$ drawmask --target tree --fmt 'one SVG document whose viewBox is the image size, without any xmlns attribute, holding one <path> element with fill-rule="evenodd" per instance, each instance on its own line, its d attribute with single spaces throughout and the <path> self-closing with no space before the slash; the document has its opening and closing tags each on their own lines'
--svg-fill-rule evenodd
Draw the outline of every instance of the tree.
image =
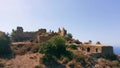
<svg viewBox="0 0 120 68">
<path fill-rule="evenodd" d="M 16 35 L 16 30 L 12 29 L 12 33 L 11 34 L 12 36 Z"/>
<path fill-rule="evenodd" d="M 73 37 L 71 33 L 69 33 L 66 35 L 70 38 L 72 38 Z"/>
<path fill-rule="evenodd" d="M 81 44 L 83 43 L 78 40 L 75 40 L 75 43 L 77 44 Z"/>
<path fill-rule="evenodd" d="M 99 40 L 98 42 L 95 43 L 97 44 L 101 44 Z"/>
<path fill-rule="evenodd" d="M 92 40 L 89 40 L 90 45 L 92 42 Z"/>
<path fill-rule="evenodd" d="M 10 39 L 8 36 L 9 35 L 3 34 L 1 34 L 0 37 L 0 55 L 10 54 L 11 53 L 10 42 L 11 44 Z"/>
<path fill-rule="evenodd" d="M 40 47 L 39 52 L 44 54 L 48 56 L 54 56 L 58 58 L 59 58 L 64 54 L 66 53 L 66 49 L 65 40 L 63 37 L 59 36 L 55 36 L 53 37 L 47 42 L 41 44 Z"/>
<path fill-rule="evenodd" d="M 73 44 L 72 44 L 68 46 L 70 47 L 68 48 L 75 50 L 77 50 L 77 46 Z"/>
</svg>

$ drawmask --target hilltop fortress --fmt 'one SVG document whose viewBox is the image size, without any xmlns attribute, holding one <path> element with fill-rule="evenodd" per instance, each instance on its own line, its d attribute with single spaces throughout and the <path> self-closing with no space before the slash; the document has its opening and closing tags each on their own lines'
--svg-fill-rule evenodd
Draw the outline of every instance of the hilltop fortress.
<svg viewBox="0 0 120 68">
<path fill-rule="evenodd" d="M 29 40 L 33 41 L 33 40 L 37 42 L 44 42 L 48 40 L 55 35 L 58 35 L 63 36 L 67 35 L 67 29 L 66 31 L 63 27 L 61 31 L 60 27 L 58 30 L 58 32 L 55 32 L 50 30 L 50 32 L 46 32 L 48 31 L 46 29 L 42 29 L 42 28 L 37 31 L 33 32 L 24 32 L 24 29 L 22 27 L 18 27 L 16 28 L 18 29 L 14 30 L 13 31 L 11 38 L 13 42 L 18 42 L 27 41 L 31 41 Z"/>
<path fill-rule="evenodd" d="M 100 54 L 105 55 L 113 55 L 114 54 L 113 49 L 113 47 L 112 46 L 108 46 L 100 44 L 98 44 L 84 43 L 80 42 L 82 43 L 76 43 L 76 40 L 74 39 L 68 39 L 67 33 L 68 34 L 66 29 L 62 28 L 61 30 L 59 27 L 58 32 L 51 31 L 51 29 L 48 33 L 46 29 L 39 29 L 38 31 L 32 32 L 24 32 L 24 29 L 21 27 L 17 27 L 17 29 L 15 30 L 13 30 L 13 35 L 12 33 L 11 40 L 14 42 L 20 42 L 29 41 L 39 43 L 46 42 L 47 41 L 52 37 L 56 35 L 59 35 L 65 38 L 66 39 L 67 39 L 66 45 L 67 43 L 67 45 L 74 44 L 77 46 L 78 50 L 83 52 L 85 54 L 97 54 L 97 56 L 102 55 Z"/>
</svg>

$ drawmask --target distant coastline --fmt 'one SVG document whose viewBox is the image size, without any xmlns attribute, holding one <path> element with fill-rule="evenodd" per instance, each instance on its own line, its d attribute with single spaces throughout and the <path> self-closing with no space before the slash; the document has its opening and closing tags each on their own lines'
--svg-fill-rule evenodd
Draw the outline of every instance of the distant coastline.
<svg viewBox="0 0 120 68">
<path fill-rule="evenodd" d="M 114 50 L 115 54 L 120 55 L 120 47 L 116 46 L 112 46 L 114 47 Z"/>
</svg>

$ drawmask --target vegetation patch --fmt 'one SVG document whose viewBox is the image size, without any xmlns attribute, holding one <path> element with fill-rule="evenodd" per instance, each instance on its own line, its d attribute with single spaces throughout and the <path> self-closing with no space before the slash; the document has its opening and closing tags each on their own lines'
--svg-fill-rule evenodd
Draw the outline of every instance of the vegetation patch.
<svg viewBox="0 0 120 68">
<path fill-rule="evenodd" d="M 68 44 L 68 48 L 75 50 L 77 50 L 77 46 L 73 44 L 69 45 Z"/>
<path fill-rule="evenodd" d="M 3 58 L 7 57 L 11 56 L 9 55 L 13 53 L 12 52 L 10 45 L 11 43 L 9 38 L 8 35 L 4 34 L 0 35 L 0 57 L 5 57 Z M 10 56 L 7 56 L 8 55 Z"/>
</svg>

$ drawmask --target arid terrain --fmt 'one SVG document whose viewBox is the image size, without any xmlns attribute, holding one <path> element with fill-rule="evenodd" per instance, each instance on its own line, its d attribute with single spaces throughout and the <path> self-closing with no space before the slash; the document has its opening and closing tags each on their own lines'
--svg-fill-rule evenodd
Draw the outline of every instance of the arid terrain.
<svg viewBox="0 0 120 68">
<path fill-rule="evenodd" d="M 80 41 L 73 38 L 72 39 L 72 34 L 66 32 L 68 31 L 63 28 L 62 30 L 58 28 L 58 32 L 46 32 L 46 29 L 41 29 L 35 32 L 23 32 L 23 31 L 22 27 L 18 27 L 16 32 L 14 30 L 11 36 L 13 37 L 10 37 L 3 32 L 0 33 L 0 46 L 1 44 L 0 50 L 1 48 L 0 55 L 0 68 L 120 68 L 120 56 L 119 56 L 115 54 L 112 46 L 106 46 L 100 43 L 99 41 L 95 43 L 94 45 L 90 39 L 88 42 L 80 42 Z"/>
</svg>

